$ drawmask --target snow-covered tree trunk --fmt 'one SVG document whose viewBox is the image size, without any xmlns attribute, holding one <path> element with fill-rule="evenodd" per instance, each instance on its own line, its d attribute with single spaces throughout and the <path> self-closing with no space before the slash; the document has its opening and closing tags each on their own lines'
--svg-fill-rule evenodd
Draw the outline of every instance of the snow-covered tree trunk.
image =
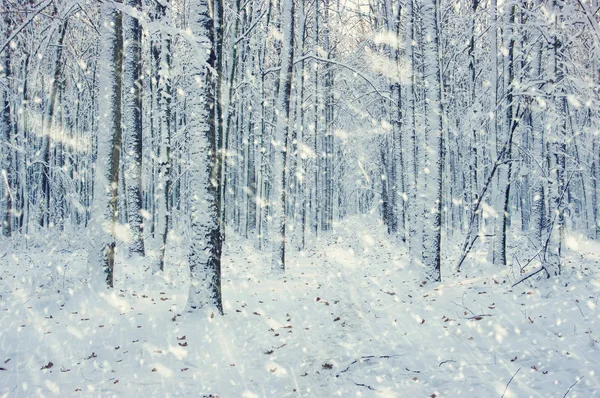
<svg viewBox="0 0 600 398">
<path fill-rule="evenodd" d="M 206 0 L 192 0 L 190 4 L 190 25 L 195 59 L 191 66 L 191 75 L 194 83 L 186 92 L 190 114 L 189 119 L 191 161 L 189 175 L 189 182 L 192 191 L 190 197 L 191 246 L 188 257 L 191 280 L 186 310 L 190 311 L 209 306 L 214 307 L 219 313 L 223 313 L 221 291 L 221 260 L 222 240 L 220 211 L 221 207 L 219 191 L 221 187 L 221 176 L 217 130 L 218 121 L 216 107 L 218 101 L 217 78 L 216 73 L 222 72 L 213 68 L 216 60 L 214 26 Z"/>
<path fill-rule="evenodd" d="M 58 39 L 55 46 L 53 65 L 54 65 L 53 78 L 50 87 L 50 96 L 44 118 L 44 128 L 41 153 L 43 169 L 42 172 L 42 189 L 44 197 L 44 208 L 40 223 L 43 226 L 49 226 L 50 220 L 51 186 L 51 178 L 54 173 L 51 167 L 52 158 L 51 154 L 52 150 L 51 140 L 54 134 L 53 127 L 57 103 L 59 87 L 61 80 L 61 71 L 63 52 L 63 44 L 67 29 L 67 19 L 66 19 L 58 25 Z"/>
<path fill-rule="evenodd" d="M 157 95 L 160 109 L 160 135 L 158 184 L 157 189 L 157 200 L 159 201 L 158 212 L 158 230 L 161 235 L 161 243 L 160 270 L 164 270 L 165 257 L 171 213 L 170 203 L 169 199 L 171 194 L 171 173 L 172 169 L 171 148 L 171 45 L 171 36 L 167 28 L 161 34 L 160 58 L 158 75 L 159 75 Z M 166 15 L 169 3 L 166 0 L 166 5 L 158 5 L 162 23 L 167 24 Z"/>
<path fill-rule="evenodd" d="M 441 280 L 441 228 L 442 192 L 443 136 L 442 124 L 441 81 L 439 58 L 438 5 L 438 0 L 425 0 L 422 8 L 425 39 L 424 47 L 426 108 L 427 112 L 425 119 L 428 138 L 425 150 L 425 174 L 426 174 L 424 227 L 423 238 L 422 261 L 433 280 L 437 281 Z"/>
<path fill-rule="evenodd" d="M 144 247 L 142 195 L 142 89 L 143 85 L 141 80 L 142 72 L 141 48 L 142 44 L 141 25 L 137 17 L 125 14 L 123 18 L 124 52 L 123 61 L 123 112 L 125 168 L 124 178 L 126 187 L 128 224 L 130 228 L 131 238 L 129 249 L 130 253 L 144 256 L 145 252 Z M 141 0 L 126 0 L 125 4 L 141 12 Z"/>
<path fill-rule="evenodd" d="M 422 241 L 419 234 L 419 221 L 420 217 L 419 210 L 420 207 L 417 199 L 419 176 L 420 171 L 419 164 L 419 140 L 417 134 L 417 96 L 418 92 L 417 83 L 417 77 L 418 73 L 416 48 L 417 44 L 416 25 L 415 21 L 417 13 L 415 0 L 408 0 L 406 13 L 407 15 L 407 42 L 410 43 L 409 50 L 408 64 L 410 87 L 406 90 L 410 92 L 407 111 L 409 123 L 408 131 L 410 132 L 407 142 L 406 161 L 406 167 L 405 172 L 407 176 L 407 194 L 406 199 L 407 203 L 408 225 L 408 239 L 410 256 L 412 261 L 420 257 Z"/>
<path fill-rule="evenodd" d="M 95 168 L 94 199 L 92 217 L 96 236 L 95 240 L 100 243 L 100 250 L 91 257 L 99 257 L 98 265 L 103 268 L 107 285 L 112 288 L 114 284 L 114 265 L 117 231 L 118 189 L 122 139 L 121 107 L 122 87 L 122 50 L 123 46 L 122 27 L 122 14 L 109 3 L 103 3 L 102 12 L 103 19 L 99 79 L 99 115 L 97 157 Z"/>
<path fill-rule="evenodd" d="M 509 20 L 505 29 L 508 45 L 507 50 L 505 88 L 505 116 L 501 131 L 502 141 L 506 141 L 506 151 L 502 153 L 505 164 L 498 169 L 499 178 L 498 189 L 501 198 L 499 212 L 499 222 L 495 239 L 494 256 L 494 263 L 507 266 L 507 255 L 506 251 L 508 227 L 510 226 L 510 198 L 512 174 L 512 159 L 513 135 L 515 127 L 513 96 L 514 72 L 515 23 L 516 5 L 513 4 L 509 6 Z"/>
<path fill-rule="evenodd" d="M 279 92 L 276 109 L 277 119 L 274 144 L 275 148 L 274 168 L 273 213 L 274 224 L 272 269 L 281 272 L 285 271 L 286 225 L 287 217 L 286 212 L 287 152 L 291 98 L 291 87 L 293 71 L 294 12 L 294 0 L 284 0 L 283 7 L 283 16 L 282 26 L 283 30 L 282 55 Z"/>
<path fill-rule="evenodd" d="M 2 187 L 0 190 L 3 193 L 0 204 L 2 213 L 1 228 L 3 236 L 8 237 L 12 235 L 13 195 L 14 190 L 12 170 L 13 152 L 11 143 L 12 139 L 12 123 L 11 98 L 10 82 L 12 79 L 11 73 L 12 69 L 11 60 L 12 48 L 7 48 L 1 55 L 0 59 L 4 85 L 0 90 L 2 111 L 0 117 L 0 134 L 3 144 L 0 148 L 0 183 Z M 0 37 L 4 40 L 9 36 L 12 26 L 12 21 L 8 12 L 5 12 L 2 20 L 4 24 Z"/>
<path fill-rule="evenodd" d="M 322 205 L 323 209 L 321 223 L 321 228 L 324 232 L 332 230 L 333 226 L 334 196 L 334 137 L 333 130 L 334 108 L 334 99 L 333 95 L 334 83 L 333 65 L 327 63 L 323 89 L 324 110 L 325 114 L 324 123 L 323 151 L 324 159 L 323 165 L 324 169 L 323 178 Z M 323 50 L 327 59 L 331 58 L 333 50 L 330 43 L 330 29 L 329 0 L 323 0 L 323 13 L 322 24 Z"/>
</svg>

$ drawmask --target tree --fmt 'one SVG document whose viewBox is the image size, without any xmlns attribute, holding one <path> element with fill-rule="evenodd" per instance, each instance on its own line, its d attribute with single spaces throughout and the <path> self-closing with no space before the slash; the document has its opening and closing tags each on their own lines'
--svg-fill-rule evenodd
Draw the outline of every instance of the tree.
<svg viewBox="0 0 600 398">
<path fill-rule="evenodd" d="M 118 219 L 117 220 L 119 176 L 122 140 L 122 128 L 121 117 L 122 77 L 121 73 L 123 58 L 122 14 L 111 3 L 103 3 L 102 12 L 104 22 L 102 29 L 102 45 L 100 69 L 100 86 L 99 99 L 100 109 L 95 180 L 94 187 L 94 219 L 102 250 L 97 254 L 100 258 L 100 263 L 106 276 L 106 282 L 109 287 L 114 287 L 114 269 Z"/>
<path fill-rule="evenodd" d="M 124 164 L 125 168 L 124 179 L 126 187 L 127 202 L 127 212 L 131 235 L 130 253 L 145 256 L 144 243 L 142 205 L 142 86 L 141 78 L 142 74 L 142 37 L 141 27 L 138 17 L 126 14 L 123 18 L 124 53 L 123 58 L 123 112 Z M 126 0 L 125 4 L 141 12 L 141 0 Z"/>
<path fill-rule="evenodd" d="M 216 108 L 220 100 L 217 88 L 218 70 L 214 70 L 216 58 L 214 26 L 206 0 L 194 0 L 189 4 L 193 13 L 190 17 L 190 26 L 193 36 L 190 40 L 195 56 L 191 69 L 192 85 L 186 95 L 189 99 L 189 106 L 191 110 L 189 123 L 190 135 L 190 146 L 193 158 L 190 169 L 190 185 L 193 189 L 190 200 L 191 245 L 188 257 L 190 269 L 191 281 L 187 305 L 189 311 L 208 306 L 214 306 L 219 313 L 223 313 L 221 290 L 221 255 L 222 247 L 221 218 L 220 212 L 221 206 L 219 193 L 221 188 L 220 150 L 218 146 L 217 127 L 218 120 Z"/>
<path fill-rule="evenodd" d="M 275 153 L 274 164 L 274 189 L 273 212 L 274 228 L 272 269 L 283 272 L 285 269 L 286 227 L 287 216 L 286 211 L 287 175 L 287 160 L 290 107 L 291 103 L 291 89 L 293 70 L 294 11 L 294 0 L 285 0 L 283 4 L 283 25 L 282 59 L 279 79 L 280 83 L 276 112 L 277 117 L 276 136 L 273 144 Z"/>
<path fill-rule="evenodd" d="M 426 202 L 424 218 L 425 222 L 423 237 L 422 259 L 432 279 L 436 281 L 441 281 L 441 227 L 442 197 L 442 170 L 444 141 L 443 137 L 441 91 L 441 76 L 439 60 L 440 56 L 439 52 L 438 9 L 439 4 L 437 0 L 425 0 L 422 7 L 425 36 L 424 50 L 425 68 L 425 79 L 426 109 L 427 113 L 425 118 L 426 126 L 425 172 L 427 175 L 425 179 Z"/>
</svg>

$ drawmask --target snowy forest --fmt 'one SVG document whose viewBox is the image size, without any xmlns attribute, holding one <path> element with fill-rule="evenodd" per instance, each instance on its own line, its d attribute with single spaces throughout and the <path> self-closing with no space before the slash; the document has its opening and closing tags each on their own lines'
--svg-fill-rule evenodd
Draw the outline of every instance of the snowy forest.
<svg viewBox="0 0 600 398">
<path fill-rule="evenodd" d="M 196 396 L 211 397 L 362 396 L 385 397 L 600 397 L 600 2 L 596 0 L 0 0 L 0 396 Z"/>
</svg>

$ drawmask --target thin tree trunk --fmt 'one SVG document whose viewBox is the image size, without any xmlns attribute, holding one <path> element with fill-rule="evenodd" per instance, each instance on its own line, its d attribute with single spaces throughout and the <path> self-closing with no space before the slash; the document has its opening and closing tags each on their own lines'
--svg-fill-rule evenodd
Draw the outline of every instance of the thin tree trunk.
<svg viewBox="0 0 600 398">
<path fill-rule="evenodd" d="M 287 219 L 286 208 L 287 174 L 286 170 L 287 164 L 287 153 L 291 99 L 291 90 L 293 70 L 294 15 L 294 0 L 285 0 L 283 4 L 283 21 L 282 63 L 280 73 L 280 84 L 277 105 L 277 113 L 276 136 L 274 142 L 275 147 L 274 178 L 274 193 L 275 197 L 273 204 L 274 235 L 272 269 L 276 271 L 285 271 L 286 231 L 286 223 Z"/>
</svg>

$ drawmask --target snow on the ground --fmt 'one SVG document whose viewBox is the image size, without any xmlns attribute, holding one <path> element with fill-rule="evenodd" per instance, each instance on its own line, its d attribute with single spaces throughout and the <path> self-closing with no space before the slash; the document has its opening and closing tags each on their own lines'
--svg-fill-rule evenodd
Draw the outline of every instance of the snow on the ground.
<svg viewBox="0 0 600 398">
<path fill-rule="evenodd" d="M 148 275 L 149 259 L 128 260 L 121 252 L 115 289 L 97 291 L 86 286 L 86 245 L 66 241 L 51 249 L 15 241 L 0 251 L 0 396 L 102 396 L 337 397 L 564 397 L 600 397 L 600 314 L 599 243 L 572 237 L 564 272 L 560 278 L 527 281 L 511 288 L 516 278 L 514 271 L 474 262 L 459 275 L 449 274 L 456 261 L 447 259 L 444 283 L 427 282 L 424 270 L 408 263 L 404 244 L 390 241 L 379 226 L 356 219 L 337 226 L 335 234 L 312 244 L 316 249 L 288 253 L 288 264 L 285 276 L 270 274 L 269 253 L 257 253 L 252 244 L 229 234 L 223 265 L 224 317 L 208 311 L 186 314 L 187 277 L 184 243 L 178 242 L 168 255 L 167 271 L 162 275 Z"/>
</svg>

